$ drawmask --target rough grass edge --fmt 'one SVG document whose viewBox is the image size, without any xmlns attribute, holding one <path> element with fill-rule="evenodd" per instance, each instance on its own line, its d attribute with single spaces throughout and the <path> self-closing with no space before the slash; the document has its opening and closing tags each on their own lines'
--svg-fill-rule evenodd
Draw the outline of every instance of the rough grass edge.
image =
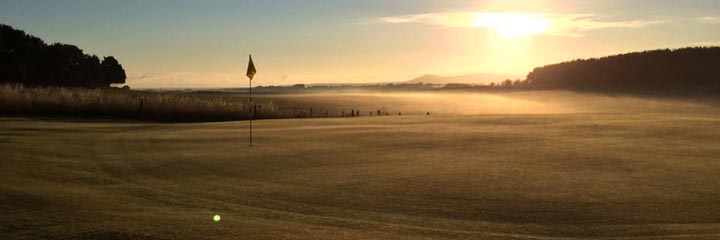
<svg viewBox="0 0 720 240">
<path fill-rule="evenodd" d="M 114 88 L 83 88 L 61 87 L 28 87 L 18 84 L 2 84 L 0 88 L 0 114 L 9 115 L 50 116 L 121 119 L 166 122 L 194 122 L 248 120 L 250 116 L 250 106 L 247 99 L 241 95 L 235 96 L 204 94 L 194 94 L 170 92 L 160 92 L 138 91 Z M 253 119 L 289 118 L 294 116 L 278 111 L 278 106 L 270 100 L 264 99 L 258 99 L 252 103 L 257 106 L 257 113 Z"/>
</svg>

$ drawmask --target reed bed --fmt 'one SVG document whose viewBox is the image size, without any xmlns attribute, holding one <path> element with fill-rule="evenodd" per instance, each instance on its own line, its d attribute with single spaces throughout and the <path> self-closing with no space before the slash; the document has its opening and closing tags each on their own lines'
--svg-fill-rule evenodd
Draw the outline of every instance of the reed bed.
<svg viewBox="0 0 720 240">
<path fill-rule="evenodd" d="M 99 89 L 52 87 L 26 87 L 15 84 L 0 85 L 0 114 L 21 115 L 39 115 L 134 119 L 167 122 L 224 121 L 235 120 L 246 120 L 250 118 L 250 107 L 246 98 L 238 96 L 226 96 L 207 94 L 195 94 L 168 92 L 157 92 L 135 91 L 109 88 Z M 278 110 L 278 106 L 269 99 L 258 99 L 252 103 L 257 106 L 258 111 L 254 118 L 285 118 L 294 116 Z"/>
</svg>

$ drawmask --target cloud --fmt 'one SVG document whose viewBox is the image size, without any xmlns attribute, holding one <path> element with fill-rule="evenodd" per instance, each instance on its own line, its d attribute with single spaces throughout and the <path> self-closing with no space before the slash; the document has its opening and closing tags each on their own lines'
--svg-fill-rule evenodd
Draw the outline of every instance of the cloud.
<svg viewBox="0 0 720 240">
<path fill-rule="evenodd" d="M 720 23 L 720 17 L 706 16 L 699 19 L 703 22 L 710 23 Z"/>
<path fill-rule="evenodd" d="M 232 75 L 224 73 L 207 73 L 185 72 L 128 72 L 126 81 L 127 85 L 136 88 L 157 88 L 166 86 L 196 88 L 210 88 L 215 87 L 240 86 L 241 82 L 235 83 L 231 80 L 235 78 Z"/>
<path fill-rule="evenodd" d="M 483 28 L 499 30 L 504 27 L 524 26 L 526 24 L 537 24 L 545 27 L 544 31 L 535 34 L 541 34 L 557 36 L 568 36 L 577 37 L 582 36 L 585 32 L 602 29 L 621 28 L 640 28 L 649 26 L 655 24 L 661 23 L 662 21 L 638 20 L 612 20 L 592 14 L 552 14 L 530 13 L 495 12 L 440 12 L 436 13 L 428 13 L 383 17 L 378 19 L 381 23 L 400 24 L 422 24 L 447 28 Z"/>
<path fill-rule="evenodd" d="M 720 41 L 708 41 L 706 42 L 698 42 L 690 45 L 699 46 L 720 46 Z"/>
<path fill-rule="evenodd" d="M 387 17 L 380 18 L 380 21 L 387 23 L 419 23 L 423 24 L 439 26 L 444 27 L 474 27 L 473 22 L 475 17 L 477 13 L 467 12 L 447 12 L 443 13 L 434 13 L 416 14 Z"/>
</svg>

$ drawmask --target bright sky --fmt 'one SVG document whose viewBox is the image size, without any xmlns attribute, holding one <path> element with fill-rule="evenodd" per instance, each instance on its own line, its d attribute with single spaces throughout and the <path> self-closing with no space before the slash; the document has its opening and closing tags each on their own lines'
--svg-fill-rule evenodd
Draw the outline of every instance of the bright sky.
<svg viewBox="0 0 720 240">
<path fill-rule="evenodd" d="M 128 73 L 128 84 L 132 87 L 244 87 L 248 82 L 244 76 L 248 53 L 253 55 L 258 71 L 253 85 L 331 82 L 383 82 L 408 80 L 424 74 L 455 75 L 478 73 L 491 73 L 524 76 L 535 67 L 568 60 L 650 49 L 705 45 L 720 45 L 720 0 L 547 0 L 454 0 L 272 0 L 185 1 L 107 0 L 60 1 L 20 0 L 0 0 L 0 21 L 52 42 L 73 43 L 89 53 L 117 57 Z"/>
</svg>

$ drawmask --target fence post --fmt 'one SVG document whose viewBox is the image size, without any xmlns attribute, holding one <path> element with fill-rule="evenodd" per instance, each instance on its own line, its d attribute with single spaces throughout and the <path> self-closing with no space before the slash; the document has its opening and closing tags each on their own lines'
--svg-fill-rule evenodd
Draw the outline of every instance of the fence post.
<svg viewBox="0 0 720 240">
<path fill-rule="evenodd" d="M 313 115 L 313 110 L 314 109 L 310 108 L 310 117 L 314 116 Z"/>
</svg>

